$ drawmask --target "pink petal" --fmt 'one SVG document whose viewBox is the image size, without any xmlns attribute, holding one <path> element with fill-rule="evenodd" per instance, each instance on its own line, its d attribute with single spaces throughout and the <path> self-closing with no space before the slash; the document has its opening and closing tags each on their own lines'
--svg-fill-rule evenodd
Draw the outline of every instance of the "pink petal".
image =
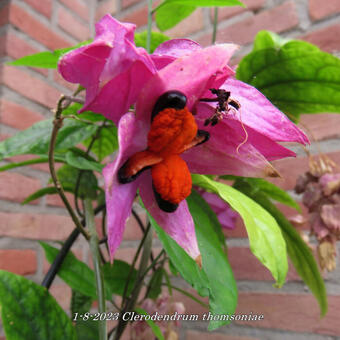
<svg viewBox="0 0 340 340">
<path fill-rule="evenodd" d="M 203 126 L 204 118 L 200 117 L 196 120 L 200 129 L 204 129 L 210 133 L 210 139 L 205 143 L 193 148 L 182 154 L 182 158 L 187 162 L 189 168 L 192 173 L 223 175 L 228 174 L 242 176 L 262 176 L 274 175 L 274 171 L 272 166 L 266 159 L 257 149 L 257 148 L 248 141 L 242 145 L 245 139 L 244 134 L 240 134 L 239 131 L 228 125 L 221 122 L 214 126 Z"/>
<path fill-rule="evenodd" d="M 136 110 L 137 116 L 146 121 L 150 121 L 151 112 L 156 101 L 160 95 L 169 90 L 177 90 L 182 92 L 187 96 L 188 102 L 187 106 L 190 110 L 207 90 L 212 87 L 218 87 L 222 85 L 226 78 L 234 73 L 228 65 L 229 60 L 233 53 L 238 47 L 232 44 L 220 44 L 192 52 L 189 56 L 179 58 L 162 69 L 155 75 L 151 79 L 142 90 L 137 102 Z"/>
<path fill-rule="evenodd" d="M 309 143 L 307 136 L 278 109 L 260 92 L 255 88 L 231 77 L 226 80 L 226 82 L 221 87 L 231 92 L 231 97 L 239 102 L 241 106 L 239 113 L 230 117 L 231 119 L 242 120 L 243 124 L 254 129 L 261 134 L 266 136 L 274 141 L 287 142 L 297 142 L 305 145 Z"/>
<path fill-rule="evenodd" d="M 151 57 L 155 64 L 157 69 L 159 70 L 175 60 L 180 57 L 189 56 L 193 52 L 202 48 L 200 45 L 194 41 L 189 39 L 173 39 L 164 42 L 158 46 L 154 52 Z"/>
<path fill-rule="evenodd" d="M 227 116 L 214 127 L 205 127 L 204 124 L 205 119 L 210 117 L 214 112 L 211 106 L 206 103 L 200 103 L 197 107 L 198 114 L 196 117 L 196 121 L 198 122 L 199 128 L 209 131 L 212 139 L 217 138 L 221 139 L 222 143 L 230 143 L 232 135 L 233 141 L 238 141 L 238 145 L 245 141 L 255 147 L 266 159 L 270 161 L 286 157 L 295 156 L 295 153 L 277 143 L 269 137 L 246 125 L 243 121 L 243 115 L 240 121 L 237 117 L 237 112 L 233 110 L 228 113 Z M 234 130 L 232 134 L 228 131 L 231 129 Z"/>
<path fill-rule="evenodd" d="M 112 257 L 119 246 L 121 242 L 127 218 L 130 216 L 132 204 L 136 194 L 139 183 L 143 178 L 139 177 L 135 181 L 128 184 L 120 184 L 117 179 L 117 173 L 122 164 L 134 153 L 143 149 L 143 143 L 145 143 L 144 135 L 146 131 L 142 122 L 138 121 L 132 113 L 128 113 L 121 118 L 119 123 L 118 132 L 119 144 L 120 146 L 118 155 L 114 162 L 110 163 L 103 169 L 103 173 L 105 184 L 107 219 L 107 230 L 110 253 Z"/>
<path fill-rule="evenodd" d="M 152 188 L 152 182 L 150 173 L 146 173 L 140 185 L 140 195 L 145 207 L 150 213 L 159 225 L 161 227 L 195 260 L 200 254 L 195 233 L 195 229 L 193 220 L 188 208 L 186 201 L 182 201 L 176 211 L 172 213 L 167 213 L 159 209 L 154 197 L 154 194 Z"/>
<path fill-rule="evenodd" d="M 88 110 L 101 113 L 107 118 L 111 120 L 116 124 L 117 124 L 121 116 L 121 114 L 127 112 L 132 103 L 136 102 L 138 95 L 146 80 L 151 77 L 150 70 L 141 62 L 135 62 L 127 71 L 121 73 L 103 86 L 100 91 L 96 91 L 95 95 L 89 103 L 84 105 L 80 112 Z"/>
<path fill-rule="evenodd" d="M 127 23 L 121 23 L 109 15 L 105 15 L 96 25 L 96 36 L 93 42 L 90 44 L 72 51 L 63 56 L 60 61 L 58 67 L 60 73 L 67 80 L 74 83 L 78 83 L 86 88 L 86 99 L 85 104 L 81 111 L 90 110 L 103 114 L 108 118 L 118 124 L 119 119 L 136 100 L 141 87 L 147 82 L 156 71 L 155 66 L 147 52 L 143 48 L 138 48 L 134 45 L 133 40 L 135 25 Z"/>
</svg>

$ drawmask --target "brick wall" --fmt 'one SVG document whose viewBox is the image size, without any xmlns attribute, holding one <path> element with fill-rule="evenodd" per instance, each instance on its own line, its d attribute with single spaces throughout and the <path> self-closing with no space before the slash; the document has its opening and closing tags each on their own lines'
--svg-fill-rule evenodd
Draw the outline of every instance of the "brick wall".
<svg viewBox="0 0 340 340">
<path fill-rule="evenodd" d="M 40 51 L 64 47 L 93 36 L 93 22 L 109 11 L 119 19 L 136 23 L 141 30 L 146 26 L 146 2 L 135 0 L 111 0 L 107 1 L 85 0 L 1 0 L 0 5 L 0 48 L 1 66 L 0 81 L 1 139 L 6 138 L 40 120 L 51 116 L 50 109 L 54 106 L 61 92 L 66 93 L 73 89 L 52 70 L 39 70 L 6 66 L 2 62 Z M 239 311 L 265 314 L 264 320 L 257 323 L 246 324 L 238 323 L 219 329 L 216 333 L 208 334 L 204 322 L 183 322 L 181 340 L 203 339 L 220 340 L 280 339 L 297 340 L 307 339 L 314 340 L 334 339 L 340 336 L 340 262 L 336 271 L 325 276 L 329 297 L 329 314 L 320 321 L 317 303 L 291 268 L 288 281 L 282 289 L 278 290 L 272 287 L 272 280 L 269 274 L 250 253 L 244 227 L 240 224 L 237 229 L 229 233 L 228 240 L 230 259 L 239 287 Z M 24 275 L 39 283 L 48 267 L 37 240 L 53 241 L 65 239 L 74 227 L 57 196 L 48 196 L 21 207 L 20 202 L 31 193 L 47 184 L 49 177 L 47 165 L 34 165 L 0 173 L 0 268 Z M 250 44 L 258 30 L 269 29 L 279 33 L 286 37 L 301 38 L 316 44 L 326 51 L 340 54 L 340 0 L 244 0 L 247 8 L 223 8 L 219 12 L 218 42 L 233 42 L 244 45 L 238 52 L 238 57 L 250 50 Z M 301 121 L 302 127 L 311 136 L 313 153 L 317 152 L 316 144 L 336 162 L 340 163 L 340 115 L 323 114 L 303 117 Z M 190 17 L 166 33 L 172 37 L 190 37 L 205 45 L 210 44 L 212 29 L 212 11 L 208 9 L 197 9 Z M 298 174 L 307 170 L 307 159 L 302 150 L 297 147 L 298 159 L 290 159 L 274 162 L 283 177 L 275 183 L 287 190 L 292 190 Z M 130 261 L 140 238 L 135 222 L 131 219 L 126 230 L 124 242 L 116 257 Z M 50 291 L 63 306 L 67 309 L 71 291 L 57 278 Z M 88 261 L 89 257 L 87 245 L 79 239 L 73 247 L 78 258 Z M 185 298 L 177 296 L 186 303 L 187 313 L 205 312 L 198 305 Z M 17 161 L 31 158 L 28 156 L 18 156 L 8 161 Z M 176 284 L 185 287 L 185 283 L 176 277 Z M 294 214 L 290 209 L 284 208 L 287 216 Z M 159 247 L 159 242 L 155 239 L 155 247 Z"/>
</svg>

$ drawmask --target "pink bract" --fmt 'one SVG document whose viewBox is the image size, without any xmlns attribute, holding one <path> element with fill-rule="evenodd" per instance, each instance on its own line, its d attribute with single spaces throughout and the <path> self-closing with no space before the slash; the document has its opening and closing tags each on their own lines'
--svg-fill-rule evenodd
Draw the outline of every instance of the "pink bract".
<svg viewBox="0 0 340 340">
<path fill-rule="evenodd" d="M 149 54 L 142 48 L 136 47 L 134 43 L 134 33 L 136 26 L 128 23 L 121 23 L 115 19 L 110 15 L 105 15 L 96 25 L 96 37 L 92 43 L 69 52 L 62 57 L 58 65 L 58 69 L 61 74 L 67 81 L 82 85 L 86 90 L 86 99 L 85 104 L 80 112 L 88 110 L 102 114 L 117 124 L 121 117 L 137 99 L 141 88 L 156 72 L 156 68 Z"/>
</svg>

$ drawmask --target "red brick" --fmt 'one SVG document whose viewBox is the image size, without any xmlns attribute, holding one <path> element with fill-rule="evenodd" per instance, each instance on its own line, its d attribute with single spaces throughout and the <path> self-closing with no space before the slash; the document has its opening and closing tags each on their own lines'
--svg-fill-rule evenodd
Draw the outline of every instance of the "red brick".
<svg viewBox="0 0 340 340">
<path fill-rule="evenodd" d="M 233 229 L 227 229 L 223 228 L 222 231 L 227 238 L 242 238 L 247 237 L 247 232 L 245 228 L 244 224 L 240 216 L 236 221 L 236 227 Z"/>
<path fill-rule="evenodd" d="M 234 247 L 230 247 L 228 250 L 228 256 L 234 275 L 237 280 L 274 281 L 273 277 L 267 268 L 263 266 L 259 260 L 253 255 L 249 248 Z M 287 277 L 287 281 L 294 280 L 298 280 L 299 278 L 297 274 L 291 265 Z"/>
<path fill-rule="evenodd" d="M 239 336 L 235 336 L 227 335 L 219 333 L 213 333 L 209 332 L 209 333 L 204 332 L 192 331 L 187 331 L 186 336 L 186 340 L 207 340 L 205 339 L 214 340 L 259 340 L 259 338 L 253 338 Z"/>
<path fill-rule="evenodd" d="M 0 225 L 0 235 L 5 236 L 19 238 L 25 238 L 39 240 L 58 240 L 58 241 L 66 239 L 74 228 L 74 225 L 70 217 L 66 216 L 47 214 L 14 213 L 0 212 L 0 219 L 2 222 Z"/>
<path fill-rule="evenodd" d="M 12 272 L 19 275 L 25 275 L 34 274 L 37 268 L 37 264 L 36 251 L 28 249 L 23 250 L 13 249 L 7 249 L 5 250 L 0 250 L 0 269 Z"/>
<path fill-rule="evenodd" d="M 123 237 L 124 237 L 124 240 L 139 240 L 141 239 L 143 235 L 141 230 L 136 221 L 134 217 L 131 215 L 129 219 L 127 221 Z M 146 218 L 145 214 L 140 214 L 140 216 L 145 225 Z"/>
<path fill-rule="evenodd" d="M 241 45 L 252 42 L 255 36 L 259 30 L 270 30 L 276 32 L 281 32 L 286 31 L 297 26 L 299 22 L 293 1 L 288 1 L 278 6 L 257 14 L 226 27 L 226 28 L 218 30 L 217 39 L 218 42 L 233 42 Z M 211 34 L 200 37 L 198 40 L 201 44 L 205 45 L 210 44 L 211 38 Z"/>
<path fill-rule="evenodd" d="M 70 307 L 71 296 L 72 294 L 71 288 L 67 285 L 63 283 L 60 283 L 56 284 L 52 284 L 51 289 L 50 287 L 49 291 L 53 297 L 57 300 L 58 304 L 64 309 L 68 310 Z"/>
<path fill-rule="evenodd" d="M 323 334 L 335 336 L 340 335 L 340 325 L 338 317 L 338 313 L 340 306 L 340 296 L 328 296 L 329 307 L 327 315 L 322 319 L 320 319 L 320 311 L 316 300 L 313 295 L 297 294 L 282 294 L 252 293 L 240 293 L 237 311 L 239 313 L 248 313 L 251 311 L 255 314 L 264 314 L 264 319 L 260 321 L 240 321 L 236 323 L 259 328 L 272 328 L 300 332 L 304 332 L 314 334 Z"/>
<path fill-rule="evenodd" d="M 236 15 L 244 12 L 248 10 L 257 10 L 263 7 L 263 6 L 265 2 L 264 0 L 243 0 L 245 1 L 241 1 L 246 5 L 246 9 L 240 6 L 228 7 L 220 7 L 218 10 L 218 21 L 221 21 L 227 19 Z M 212 22 L 214 19 L 214 9 L 211 9 L 211 13 L 210 14 Z"/>
<path fill-rule="evenodd" d="M 272 163 L 279 172 L 283 178 L 277 178 L 273 179 L 268 177 L 267 180 L 286 190 L 292 190 L 295 186 L 296 181 L 299 175 L 304 173 L 304 172 L 308 171 L 308 159 L 309 158 L 305 157 L 297 158 L 288 158 L 280 160 L 274 161 Z M 329 157 L 336 163 L 339 164 L 340 162 L 340 152 L 336 152 L 332 153 L 325 154 Z"/>
<path fill-rule="evenodd" d="M 40 180 L 28 177 L 17 173 L 7 172 L 0 172 L 0 199 L 12 201 L 21 203 L 23 200 L 33 193 L 41 188 Z M 39 201 L 33 201 L 29 204 L 37 204 Z"/>
<path fill-rule="evenodd" d="M 0 57 L 5 56 L 6 54 L 6 41 L 7 41 L 5 33 L 4 35 L 3 33 L 0 37 Z"/>
<path fill-rule="evenodd" d="M 122 0 L 122 8 L 126 8 L 131 6 L 139 2 L 139 0 Z"/>
<path fill-rule="evenodd" d="M 22 8 L 14 4 L 11 4 L 10 11 L 10 23 L 12 24 L 30 36 L 34 39 L 46 46 L 47 48 L 52 49 L 64 48 L 71 45 L 71 43 L 56 33 L 52 31 L 49 27 L 45 25 L 38 20 L 33 17 Z"/>
<path fill-rule="evenodd" d="M 30 110 L 18 104 L 2 99 L 0 102 L 0 113 L 2 124 L 4 124 L 20 130 L 23 130 L 28 128 L 35 123 L 43 119 L 44 119 L 43 115 Z"/>
<path fill-rule="evenodd" d="M 60 7 L 58 13 L 58 25 L 65 31 L 71 35 L 75 38 L 82 41 L 88 39 L 90 36 L 89 27 L 80 22 L 76 17 L 62 7 Z"/>
<path fill-rule="evenodd" d="M 316 0 L 309 0 L 309 13 L 312 20 L 319 20 L 328 16 L 340 13 L 340 2 L 337 0 L 323 0 L 321 4 L 320 1 Z"/>
<path fill-rule="evenodd" d="M 85 20 L 88 21 L 89 21 L 89 7 L 85 5 L 84 4 L 84 3 L 79 0 L 60 0 L 61 2 L 75 13 Z M 110 1 L 113 2 L 112 0 Z"/>
<path fill-rule="evenodd" d="M 144 6 L 144 7 L 137 9 L 120 19 L 120 21 L 125 22 L 132 23 L 136 25 L 138 27 L 145 26 L 147 23 L 147 16 L 148 10 L 147 6 Z"/>
<path fill-rule="evenodd" d="M 194 11 L 191 15 L 182 21 L 172 29 L 166 31 L 166 34 L 173 38 L 180 38 L 185 37 L 200 30 L 204 28 L 204 23 L 203 12 L 201 8 L 199 8 Z"/>
<path fill-rule="evenodd" d="M 116 13 L 117 11 L 117 1 L 115 0 L 108 0 L 106 1 L 101 1 L 96 11 L 96 17 L 95 15 L 96 21 L 97 21 L 101 19 L 105 14 L 110 14 L 112 15 Z M 123 19 L 122 21 L 124 21 Z"/>
<path fill-rule="evenodd" d="M 47 195 L 46 198 L 46 204 L 50 206 L 66 207 L 58 194 L 53 194 L 55 195 Z M 71 205 L 74 209 L 74 198 L 73 194 L 66 192 L 65 194 Z"/>
<path fill-rule="evenodd" d="M 9 32 L 6 34 L 5 47 L 5 54 L 13 58 L 14 59 L 22 58 L 22 57 L 40 52 L 24 40 L 20 38 L 15 34 Z M 34 68 L 33 69 L 46 76 L 48 75 L 48 70 L 44 69 Z"/>
<path fill-rule="evenodd" d="M 26 97 L 43 105 L 49 108 L 53 108 L 56 104 L 61 94 L 58 90 L 41 80 L 32 76 L 16 67 L 9 66 L 5 65 L 3 67 L 2 80 L 1 78 L 2 83 Z"/>
<path fill-rule="evenodd" d="M 8 5 L 5 6 L 0 9 L 0 26 L 4 25 L 9 23 L 9 12 L 10 6 Z"/>
<path fill-rule="evenodd" d="M 52 13 L 52 0 L 42 0 L 44 1 L 38 0 L 23 0 L 27 3 L 33 8 L 37 11 L 42 14 L 48 18 L 50 18 Z"/>
<path fill-rule="evenodd" d="M 340 127 L 340 115 L 336 114 L 328 114 L 322 113 L 324 114 L 310 114 L 302 115 L 300 120 L 300 124 L 307 134 L 312 142 L 329 138 L 340 137 L 339 125 Z"/>
<path fill-rule="evenodd" d="M 311 32 L 306 35 L 299 37 L 302 39 L 316 45 L 321 49 L 327 52 L 331 52 L 332 53 L 340 51 L 340 24 L 334 24 L 334 25 L 326 27 L 322 29 Z"/>
</svg>

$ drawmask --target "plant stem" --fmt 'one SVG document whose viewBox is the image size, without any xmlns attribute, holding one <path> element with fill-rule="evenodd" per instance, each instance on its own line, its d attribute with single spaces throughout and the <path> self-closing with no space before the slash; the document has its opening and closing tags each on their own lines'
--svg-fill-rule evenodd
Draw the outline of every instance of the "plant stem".
<svg viewBox="0 0 340 340">
<path fill-rule="evenodd" d="M 79 235 L 79 229 L 75 228 L 67 239 L 58 253 L 50 267 L 41 284 L 45 288 L 49 289 L 55 277 L 65 258 L 73 244 Z"/>
<path fill-rule="evenodd" d="M 79 235 L 80 233 L 78 228 L 75 228 L 66 240 L 62 246 L 59 252 L 51 265 L 42 282 L 41 285 L 49 289 L 57 273 L 73 244 Z M 105 205 L 102 205 L 95 208 L 95 215 L 97 214 L 104 209 L 105 209 Z M 81 220 L 82 225 L 85 225 L 85 220 Z"/>
<path fill-rule="evenodd" d="M 127 300 L 125 305 L 121 313 L 122 316 L 127 311 L 133 311 L 143 284 L 143 275 L 145 272 L 151 252 L 152 246 L 152 239 L 153 235 L 152 230 L 149 225 L 145 233 L 144 243 L 144 247 L 139 267 L 137 274 L 136 283 L 134 288 L 131 294 L 131 299 Z M 115 340 L 119 340 L 128 322 L 120 319 L 115 336 Z"/>
<path fill-rule="evenodd" d="M 99 242 L 96 230 L 94 219 L 94 213 L 91 199 L 85 198 L 84 205 L 85 203 L 85 220 L 90 232 L 90 246 L 94 268 L 95 275 L 96 279 L 96 283 L 98 300 L 98 310 L 101 316 L 106 310 L 105 301 L 105 291 L 103 275 L 101 269 L 100 261 L 101 261 L 99 249 Z M 106 319 L 102 320 L 99 320 L 99 340 L 107 340 L 107 334 Z"/>
<path fill-rule="evenodd" d="M 129 283 L 131 279 L 134 268 L 138 258 L 141 250 L 143 246 L 147 236 L 151 227 L 151 226 L 149 223 L 141 241 L 135 254 L 131 265 L 130 268 L 127 279 L 125 283 L 125 285 L 122 300 L 122 309 L 124 305 L 127 298 L 127 295 Z"/>
<path fill-rule="evenodd" d="M 218 18 L 218 7 L 215 7 L 214 10 L 214 15 L 213 28 L 212 39 L 212 43 L 213 45 L 216 41 L 217 30 Z"/>
<path fill-rule="evenodd" d="M 146 44 L 147 52 L 150 53 L 151 47 L 151 40 L 152 22 L 152 0 L 148 0 L 148 15 L 147 32 L 147 42 Z"/>
<path fill-rule="evenodd" d="M 61 114 L 64 108 L 62 103 L 66 100 L 65 96 L 62 96 L 59 101 L 55 115 L 54 124 L 50 141 L 49 150 L 49 166 L 52 179 L 57 190 L 62 200 L 72 219 L 76 226 L 79 230 L 84 236 L 88 241 L 89 235 L 83 227 L 70 204 L 66 196 L 57 176 L 55 168 L 54 151 L 57 137 L 59 129 L 62 127 L 63 119 L 61 116 Z"/>
</svg>

